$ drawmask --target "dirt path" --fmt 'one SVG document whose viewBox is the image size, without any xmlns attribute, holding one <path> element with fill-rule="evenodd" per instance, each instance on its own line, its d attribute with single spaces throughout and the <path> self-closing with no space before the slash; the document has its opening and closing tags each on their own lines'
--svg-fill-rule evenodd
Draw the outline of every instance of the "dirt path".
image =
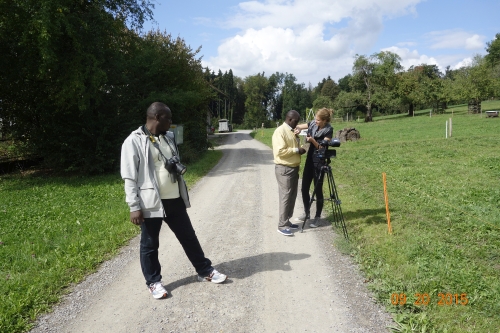
<svg viewBox="0 0 500 333">
<path fill-rule="evenodd" d="M 170 295 L 166 300 L 155 300 L 148 294 L 141 272 L 138 257 L 138 238 L 134 239 L 116 258 L 104 264 L 98 271 L 76 287 L 52 313 L 41 318 L 33 332 L 210 332 L 388 332 L 386 326 L 391 324 L 390 316 L 371 299 L 355 266 L 332 246 L 332 240 L 336 235 L 326 221 L 317 229 L 305 229 L 304 233 L 297 232 L 292 238 L 277 234 L 278 208 L 278 192 L 271 149 L 252 139 L 247 131 L 224 134 L 224 144 L 218 148 L 225 152 L 222 160 L 191 192 L 191 207 L 188 211 L 205 253 L 217 269 L 228 275 L 228 281 L 221 285 L 197 282 L 194 271 L 178 242 L 166 225 L 162 228 L 160 248 L 163 281 Z M 295 215 L 301 215 L 302 206 L 299 193 Z"/>
</svg>

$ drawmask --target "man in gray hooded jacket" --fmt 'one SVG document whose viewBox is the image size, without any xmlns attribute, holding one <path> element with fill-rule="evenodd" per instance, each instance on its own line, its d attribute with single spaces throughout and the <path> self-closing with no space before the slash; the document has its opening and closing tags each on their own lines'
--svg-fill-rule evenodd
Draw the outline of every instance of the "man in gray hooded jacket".
<svg viewBox="0 0 500 333">
<path fill-rule="evenodd" d="M 172 121 L 172 114 L 167 105 L 156 101 L 147 108 L 147 115 L 146 124 L 134 131 L 127 137 L 122 146 L 121 159 L 121 175 L 125 182 L 126 201 L 130 208 L 130 221 L 141 228 L 140 255 L 141 268 L 149 290 L 155 299 L 166 298 L 168 294 L 161 280 L 161 266 L 158 259 L 159 235 L 163 220 L 165 221 L 180 242 L 188 258 L 197 272 L 199 281 L 207 281 L 215 283 L 223 283 L 227 277 L 213 268 L 210 260 L 205 257 L 186 210 L 190 205 L 187 188 L 182 176 L 174 166 L 180 163 L 179 154 L 173 133 L 168 131 Z"/>
</svg>

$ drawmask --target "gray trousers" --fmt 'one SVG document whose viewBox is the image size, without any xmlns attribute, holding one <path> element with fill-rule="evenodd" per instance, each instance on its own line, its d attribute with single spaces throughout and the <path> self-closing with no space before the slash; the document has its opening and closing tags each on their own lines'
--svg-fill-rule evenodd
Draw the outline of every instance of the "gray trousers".
<svg viewBox="0 0 500 333">
<path fill-rule="evenodd" d="M 275 166 L 275 173 L 279 189 L 279 222 L 278 229 L 285 229 L 292 224 L 289 220 L 293 215 L 294 208 L 297 194 L 299 175 L 299 166 L 295 167 L 291 167 L 277 164 Z"/>
</svg>

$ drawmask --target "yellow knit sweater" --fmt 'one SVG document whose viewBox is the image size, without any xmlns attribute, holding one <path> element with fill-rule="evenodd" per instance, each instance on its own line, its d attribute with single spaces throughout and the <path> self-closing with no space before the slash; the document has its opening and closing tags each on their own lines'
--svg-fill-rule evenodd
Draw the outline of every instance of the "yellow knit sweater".
<svg viewBox="0 0 500 333">
<path fill-rule="evenodd" d="M 293 132 L 287 124 L 284 123 L 276 129 L 272 137 L 272 141 L 274 158 L 274 163 L 277 164 L 293 167 L 299 166 L 301 159 L 301 155 L 297 152 L 299 145 L 297 138 Z"/>
</svg>

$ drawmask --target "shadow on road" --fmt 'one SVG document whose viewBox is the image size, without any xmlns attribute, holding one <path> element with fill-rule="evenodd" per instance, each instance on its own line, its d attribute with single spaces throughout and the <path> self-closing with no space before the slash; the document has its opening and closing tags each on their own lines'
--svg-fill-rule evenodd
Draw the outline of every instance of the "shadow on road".
<svg viewBox="0 0 500 333">
<path fill-rule="evenodd" d="M 225 282 L 230 284 L 232 279 L 244 279 L 257 273 L 268 271 L 282 270 L 283 271 L 291 271 L 290 262 L 294 260 L 302 260 L 310 257 L 310 254 L 298 254 L 283 252 L 274 252 L 272 253 L 266 253 L 244 258 L 232 260 L 222 263 L 216 265 L 217 270 L 228 275 L 228 280 Z M 196 277 L 197 276 L 188 276 L 188 277 L 166 284 L 165 287 L 169 292 L 174 290 L 179 287 L 193 283 L 198 283 Z"/>
</svg>

